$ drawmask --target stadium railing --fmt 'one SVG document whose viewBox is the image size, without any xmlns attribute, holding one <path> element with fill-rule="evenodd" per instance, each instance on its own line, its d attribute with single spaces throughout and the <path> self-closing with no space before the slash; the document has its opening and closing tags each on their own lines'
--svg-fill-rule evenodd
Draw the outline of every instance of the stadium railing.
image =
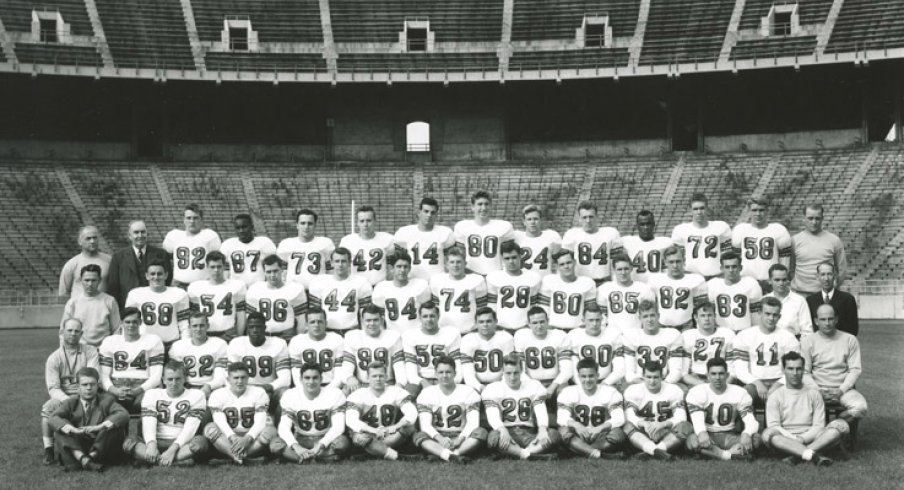
<svg viewBox="0 0 904 490">
<path fill-rule="evenodd" d="M 27 290 L 0 290 L 0 307 L 21 306 L 34 306 L 57 305 L 65 304 L 66 300 L 58 296 L 56 290 L 37 290 L 29 289 Z"/>
</svg>

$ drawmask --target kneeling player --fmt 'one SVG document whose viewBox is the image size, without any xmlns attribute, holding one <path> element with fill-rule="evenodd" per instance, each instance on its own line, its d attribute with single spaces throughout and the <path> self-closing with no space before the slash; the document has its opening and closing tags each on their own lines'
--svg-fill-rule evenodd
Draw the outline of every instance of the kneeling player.
<svg viewBox="0 0 904 490">
<path fill-rule="evenodd" d="M 175 463 L 190 465 L 206 453 L 208 447 L 207 440 L 197 434 L 207 407 L 202 390 L 185 388 L 186 377 L 184 364 L 177 361 L 169 361 L 163 368 L 163 381 L 165 388 L 157 388 L 149 390 L 142 399 L 142 441 L 132 437 L 128 438 L 123 445 L 124 451 L 139 462 L 169 466 Z"/>
<path fill-rule="evenodd" d="M 686 399 L 694 431 L 687 439 L 687 448 L 708 458 L 726 460 L 733 459 L 752 460 L 755 448 L 761 444 L 757 433 L 759 426 L 753 413 L 753 400 L 744 388 L 728 383 L 729 374 L 726 361 L 719 357 L 713 357 L 706 363 L 708 383 L 694 386 L 688 393 Z M 737 420 L 743 421 L 744 430 L 739 435 L 736 429 Z"/>
<path fill-rule="evenodd" d="M 420 431 L 414 434 L 413 442 L 426 452 L 445 460 L 459 463 L 464 461 L 463 457 L 479 449 L 484 443 L 487 437 L 487 431 L 479 426 L 480 420 L 480 397 L 474 389 L 463 384 L 456 384 L 456 361 L 450 356 L 438 356 L 435 360 L 435 374 L 438 384 L 424 388 L 416 400 L 419 413 Z"/>
<path fill-rule="evenodd" d="M 546 406 L 547 391 L 540 382 L 522 375 L 521 361 L 517 354 L 511 354 L 503 357 L 503 380 L 492 383 L 482 393 L 487 420 L 492 430 L 488 436 L 487 445 L 498 452 L 523 459 L 536 457 L 558 446 L 560 440 L 558 432 L 549 428 L 549 418 Z"/>
<path fill-rule="evenodd" d="M 307 461 L 335 462 L 350 448 L 350 442 L 344 434 L 345 428 L 345 413 L 346 399 L 341 390 L 333 386 L 322 386 L 323 372 L 317 363 L 309 362 L 301 365 L 299 369 L 300 385 L 285 392 L 280 402 L 283 415 L 279 424 L 278 433 L 287 446 L 282 453 L 283 458 L 292 462 L 303 463 Z"/>
<path fill-rule="evenodd" d="M 585 358 L 577 363 L 579 386 L 570 386 L 564 389 L 558 398 L 558 419 L 560 423 L 559 431 L 564 442 L 575 453 L 595 459 L 601 458 L 612 459 L 620 457 L 619 449 L 627 440 L 622 428 L 625 422 L 622 395 L 611 386 L 599 383 L 599 365 L 594 358 Z"/>
<path fill-rule="evenodd" d="M 268 417 L 269 397 L 263 388 L 249 384 L 248 366 L 240 361 L 228 364 L 227 375 L 227 386 L 214 391 L 211 395 L 208 403 L 213 419 L 204 429 L 204 435 L 218 453 L 228 456 L 239 464 L 243 464 L 247 459 L 264 457 L 269 453 L 276 455 L 283 453 L 285 446 Z"/>
<path fill-rule="evenodd" d="M 358 389 L 349 396 L 346 412 L 346 424 L 351 434 L 354 445 L 362 448 L 370 455 L 389 460 L 399 459 L 397 448 L 405 444 L 414 433 L 414 423 L 417 418 L 417 409 L 412 402 L 408 391 L 396 385 L 387 385 L 387 366 L 383 362 L 375 361 L 369 364 L 367 373 L 369 385 Z"/>
<path fill-rule="evenodd" d="M 631 385 L 624 391 L 626 424 L 623 429 L 632 445 L 642 451 L 644 455 L 667 461 L 673 459 L 673 453 L 681 447 L 693 428 L 687 421 L 684 405 L 684 392 L 676 385 L 663 382 L 662 365 L 655 361 L 646 362 L 643 368 L 643 383 Z"/>
</svg>

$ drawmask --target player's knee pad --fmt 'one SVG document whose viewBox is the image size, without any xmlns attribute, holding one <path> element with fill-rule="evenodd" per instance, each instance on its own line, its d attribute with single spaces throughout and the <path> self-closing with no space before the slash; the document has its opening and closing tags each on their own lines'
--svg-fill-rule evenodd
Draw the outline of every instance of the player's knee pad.
<svg viewBox="0 0 904 490">
<path fill-rule="evenodd" d="M 610 444 L 617 445 L 623 444 L 626 441 L 627 437 L 624 431 L 621 427 L 617 427 L 610 430 L 606 435 L 606 439 Z"/>
<path fill-rule="evenodd" d="M 206 453 L 209 447 L 208 441 L 204 436 L 196 435 L 190 439 L 188 446 L 193 456 L 194 455 L 200 455 Z"/>
<path fill-rule="evenodd" d="M 488 436 L 488 432 L 485 428 L 481 427 L 477 427 L 469 436 L 469 438 L 476 439 L 485 442 Z"/>
<path fill-rule="evenodd" d="M 416 431 L 412 437 L 412 441 L 416 447 L 420 447 L 424 442 L 428 440 L 433 440 L 430 436 L 424 432 L 420 431 Z"/>
<path fill-rule="evenodd" d="M 281 440 L 275 427 L 268 425 L 262 431 L 259 435 L 257 439 L 261 444 L 266 445 L 270 444 L 273 440 Z"/>
<path fill-rule="evenodd" d="M 499 446 L 499 442 L 500 436 L 499 431 L 493 430 L 488 433 L 487 440 L 487 447 L 491 449 L 497 449 Z"/>
<path fill-rule="evenodd" d="M 398 430 L 397 433 L 405 438 L 409 438 L 415 434 L 416 430 L 414 425 L 405 425 Z"/>
<path fill-rule="evenodd" d="M 683 421 L 678 424 L 672 428 L 672 433 L 678 438 L 682 440 L 686 440 L 689 435 L 693 433 L 693 425 L 686 421 Z"/>
<path fill-rule="evenodd" d="M 627 435 L 625 436 L 629 437 L 639 430 L 633 424 L 629 422 L 626 422 L 623 427 L 623 432 Z"/>
<path fill-rule="evenodd" d="M 263 439 L 261 442 L 262 444 L 266 445 L 270 453 L 274 455 L 280 455 L 287 449 L 288 445 L 279 437 L 278 437 L 268 439 L 265 443 Z"/>
<path fill-rule="evenodd" d="M 351 443 L 348 438 L 344 435 L 340 435 L 330 443 L 329 447 L 329 451 L 337 455 L 344 454 L 350 449 Z"/>
<path fill-rule="evenodd" d="M 133 436 L 130 436 L 125 439 L 123 443 L 122 448 L 125 454 L 132 456 L 134 449 L 137 445 L 140 442 L 138 438 Z"/>
<path fill-rule="evenodd" d="M 557 429 L 549 428 L 548 427 L 547 431 L 549 442 L 546 446 L 548 448 L 553 448 L 557 447 L 562 444 L 562 439 Z"/>
<path fill-rule="evenodd" d="M 215 423 L 211 422 L 206 425 L 203 430 L 203 435 L 211 442 L 215 442 L 221 436 L 221 432 L 219 428 Z"/>
<path fill-rule="evenodd" d="M 839 418 L 833 420 L 827 424 L 826 429 L 833 429 L 839 432 L 843 436 L 844 436 L 850 433 L 850 425 L 844 420 Z"/>
<path fill-rule="evenodd" d="M 355 446 L 363 448 L 369 445 L 373 440 L 373 435 L 366 433 L 353 433 L 352 438 L 352 442 Z"/>
</svg>

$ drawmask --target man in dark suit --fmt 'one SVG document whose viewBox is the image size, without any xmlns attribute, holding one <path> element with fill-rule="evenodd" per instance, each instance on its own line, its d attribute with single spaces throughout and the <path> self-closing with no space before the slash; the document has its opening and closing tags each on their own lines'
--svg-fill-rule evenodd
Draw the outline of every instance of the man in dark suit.
<svg viewBox="0 0 904 490">
<path fill-rule="evenodd" d="M 859 330 L 858 308 L 855 298 L 849 293 L 835 289 L 835 266 L 830 262 L 825 262 L 817 266 L 817 275 L 822 290 L 807 297 L 807 302 L 814 324 L 818 307 L 824 304 L 830 304 L 835 310 L 838 320 L 837 329 L 857 337 Z"/>
<path fill-rule="evenodd" d="M 147 232 L 145 223 L 141 221 L 134 221 L 130 223 L 128 236 L 132 246 L 116 251 L 113 255 L 110 263 L 107 281 L 107 293 L 115 298 L 121 311 L 124 307 L 129 291 L 137 287 L 148 286 L 146 275 L 146 269 L 147 265 L 156 261 L 163 261 L 167 266 L 167 277 L 172 278 L 172 263 L 170 255 L 164 250 L 147 244 Z M 167 279 L 166 285 L 170 285 L 170 279 Z"/>
<path fill-rule="evenodd" d="M 82 469 L 100 472 L 104 470 L 103 462 L 109 462 L 122 453 L 121 448 L 128 428 L 129 418 L 128 412 L 117 402 L 115 397 L 106 393 L 98 394 L 99 374 L 95 368 L 85 367 L 77 371 L 78 394 L 64 401 L 48 420 L 54 433 L 56 455 L 68 472 Z"/>
</svg>

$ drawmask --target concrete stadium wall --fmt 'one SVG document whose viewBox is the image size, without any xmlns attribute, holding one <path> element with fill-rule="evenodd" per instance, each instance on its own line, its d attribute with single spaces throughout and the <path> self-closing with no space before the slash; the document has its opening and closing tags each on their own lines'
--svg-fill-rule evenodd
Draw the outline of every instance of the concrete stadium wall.
<svg viewBox="0 0 904 490">
<path fill-rule="evenodd" d="M 325 157 L 325 147 L 316 145 L 280 145 L 202 144 L 195 144 L 181 143 L 170 146 L 170 154 L 173 160 L 177 161 L 198 162 L 253 162 L 257 161 L 276 162 L 314 162 L 323 161 Z"/>
<path fill-rule="evenodd" d="M 864 295 L 857 296 L 859 315 L 861 319 L 904 319 L 904 296 L 899 295 L 895 296 L 889 295 Z"/>
<path fill-rule="evenodd" d="M 862 129 L 850 129 L 780 133 L 736 135 L 730 136 L 705 136 L 705 145 L 707 150 L 712 152 L 761 151 L 805 150 L 821 148 L 830 149 L 849 148 L 862 144 L 863 136 Z"/>
<path fill-rule="evenodd" d="M 63 305 L 51 305 L 49 306 L 28 306 L 0 307 L 0 329 L 21 328 L 40 328 L 58 326 L 63 314 Z"/>
<path fill-rule="evenodd" d="M 21 159 L 75 161 L 93 160 L 108 161 L 125 161 L 131 158 L 130 143 L 97 143 L 69 141 L 15 140 L 0 140 L 0 156 Z"/>
</svg>

